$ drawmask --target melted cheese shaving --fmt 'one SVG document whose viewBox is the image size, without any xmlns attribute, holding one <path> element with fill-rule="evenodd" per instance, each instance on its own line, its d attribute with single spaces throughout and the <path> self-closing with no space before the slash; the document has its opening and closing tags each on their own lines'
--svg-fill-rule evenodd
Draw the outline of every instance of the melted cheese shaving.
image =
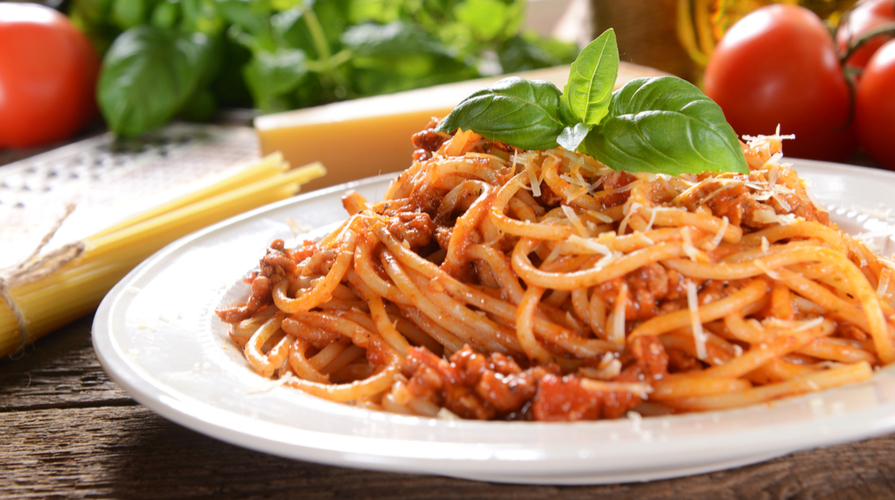
<svg viewBox="0 0 895 500">
<path fill-rule="evenodd" d="M 887 269 L 883 269 L 877 291 L 877 295 L 883 297 L 887 296 L 890 279 L 891 272 Z"/>
<path fill-rule="evenodd" d="M 561 205 L 562 210 L 580 236 L 586 238 L 590 236 L 589 232 L 573 209 L 566 205 Z"/>
<path fill-rule="evenodd" d="M 710 250 L 717 249 L 721 243 L 729 225 L 729 221 L 727 216 L 722 216 L 722 224 L 719 230 L 711 242 L 710 246 Z"/>
<path fill-rule="evenodd" d="M 755 260 L 754 263 L 756 267 L 757 267 L 769 277 L 775 280 L 781 280 L 780 276 L 774 271 L 770 269 L 764 261 L 759 260 Z"/>
<path fill-rule="evenodd" d="M 630 205 L 626 207 L 627 212 L 622 220 L 619 225 L 618 232 L 619 235 L 623 235 L 627 227 L 628 222 L 633 215 L 642 205 L 637 202 L 635 202 Z"/>
<path fill-rule="evenodd" d="M 613 309 L 612 327 L 610 333 L 610 341 L 620 348 L 625 347 L 625 314 L 628 297 L 628 287 L 626 283 L 621 284 Z"/>
<path fill-rule="evenodd" d="M 604 223 L 609 223 L 613 222 L 613 219 L 604 213 L 593 210 L 587 210 L 587 213 L 592 216 L 596 219 Z"/>
<path fill-rule="evenodd" d="M 691 328 L 694 340 L 696 346 L 697 358 L 703 360 L 707 359 L 706 341 L 707 337 L 703 329 L 700 317 L 697 292 L 695 283 L 688 280 L 686 285 L 687 291 L 687 300 L 691 323 Z"/>
<path fill-rule="evenodd" d="M 684 226 L 681 231 L 682 240 L 682 247 L 685 254 L 694 262 L 705 261 L 708 259 L 693 245 L 692 238 L 689 226 Z"/>
<path fill-rule="evenodd" d="M 611 249 L 607 246 L 588 238 L 583 238 L 577 235 L 571 235 L 567 241 L 572 244 L 576 245 L 580 249 L 581 253 L 589 253 L 607 255 L 612 255 Z"/>
</svg>

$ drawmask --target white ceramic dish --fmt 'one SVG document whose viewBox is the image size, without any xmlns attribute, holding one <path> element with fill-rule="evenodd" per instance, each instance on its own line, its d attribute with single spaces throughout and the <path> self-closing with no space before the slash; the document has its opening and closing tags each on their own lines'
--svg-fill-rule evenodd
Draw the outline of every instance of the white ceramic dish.
<svg viewBox="0 0 895 500">
<path fill-rule="evenodd" d="M 347 186 L 357 190 L 370 200 L 381 199 L 391 177 L 383 176 L 294 198 L 247 213 L 196 233 L 167 246 L 128 274 L 105 298 L 94 317 L 93 340 L 99 359 L 109 375 L 139 402 L 164 417 L 192 429 L 227 442 L 280 456 L 341 466 L 390 471 L 438 474 L 486 481 L 524 483 L 587 484 L 650 480 L 717 470 L 761 461 L 797 450 L 866 438 L 895 430 L 895 369 L 881 370 L 865 383 L 745 409 L 656 418 L 565 424 L 447 421 L 367 411 L 324 401 L 265 380 L 254 374 L 227 338 L 225 326 L 212 314 L 214 309 L 243 297 L 247 289 L 240 281 L 258 262 L 268 244 L 276 238 L 294 239 L 286 218 L 318 231 L 345 218 L 339 199 Z M 895 190 L 895 174 L 858 167 L 793 160 L 801 174 L 811 180 L 812 190 L 830 209 L 834 220 L 850 232 L 875 231 L 885 233 L 891 227 L 860 206 L 886 217 L 880 208 Z M 888 235 L 875 239 L 886 255 L 893 252 Z"/>
</svg>

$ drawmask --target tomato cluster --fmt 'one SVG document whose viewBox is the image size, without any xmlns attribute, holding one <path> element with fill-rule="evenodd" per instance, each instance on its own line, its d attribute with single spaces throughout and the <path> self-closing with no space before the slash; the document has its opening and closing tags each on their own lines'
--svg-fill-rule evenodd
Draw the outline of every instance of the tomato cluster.
<svg viewBox="0 0 895 500">
<path fill-rule="evenodd" d="M 95 87 L 99 66 L 99 58 L 88 39 L 70 23 L 66 16 L 50 8 L 38 4 L 0 2 L 0 147 L 28 147 L 64 139 L 85 126 L 97 113 L 95 98 Z"/>
<path fill-rule="evenodd" d="M 820 18 L 808 9 L 790 4 L 775 4 L 761 8 L 746 16 L 730 28 L 716 48 L 706 68 L 705 93 L 719 104 L 736 132 L 742 135 L 770 134 L 779 126 L 783 134 L 794 134 L 796 138 L 785 145 L 788 156 L 836 161 L 847 159 L 859 146 L 873 159 L 884 167 L 895 170 L 895 42 L 895 0 L 863 0 L 844 16 L 834 37 Z"/>
</svg>

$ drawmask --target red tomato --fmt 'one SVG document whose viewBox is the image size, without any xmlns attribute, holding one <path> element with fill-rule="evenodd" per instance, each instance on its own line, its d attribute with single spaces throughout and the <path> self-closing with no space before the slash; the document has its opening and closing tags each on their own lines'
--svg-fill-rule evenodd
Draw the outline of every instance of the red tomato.
<svg viewBox="0 0 895 500">
<path fill-rule="evenodd" d="M 867 0 L 861 2 L 850 11 L 837 30 L 836 38 L 840 51 L 844 54 L 849 46 L 871 32 L 888 27 L 895 30 L 895 0 Z M 864 68 L 871 57 L 886 41 L 893 38 L 893 34 L 882 34 L 873 37 L 853 53 L 846 62 L 847 65 L 856 68 Z"/>
<path fill-rule="evenodd" d="M 52 9 L 37 4 L 0 2 L 0 148 L 7 146 L 22 148 L 63 139 L 78 131 L 96 115 L 95 86 L 99 65 L 99 58 L 87 38 L 70 23 L 67 17 Z"/>
<path fill-rule="evenodd" d="M 705 93 L 720 105 L 733 129 L 740 135 L 773 134 L 779 123 L 782 134 L 795 134 L 795 139 L 784 143 L 783 151 L 787 156 L 831 160 L 844 160 L 855 148 L 854 132 L 849 128 L 850 90 L 840 66 L 834 41 L 820 18 L 806 8 L 785 4 L 775 4 L 754 11 L 733 25 L 719 42 L 710 59 L 705 72 Z"/>
<path fill-rule="evenodd" d="M 856 94 L 855 122 L 859 142 L 869 156 L 884 167 L 895 171 L 895 40 L 891 40 L 881 47 L 868 62 Z"/>
</svg>

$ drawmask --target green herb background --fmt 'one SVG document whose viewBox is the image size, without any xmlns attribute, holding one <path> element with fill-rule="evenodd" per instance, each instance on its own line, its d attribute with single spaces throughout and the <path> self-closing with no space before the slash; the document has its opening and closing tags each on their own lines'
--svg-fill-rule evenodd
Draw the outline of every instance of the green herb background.
<svg viewBox="0 0 895 500">
<path fill-rule="evenodd" d="M 195 120 L 209 119 L 219 107 L 253 107 L 267 113 L 499 74 L 567 64 L 574 60 L 578 50 L 574 45 L 523 31 L 526 0 L 110 0 L 73 0 L 68 12 L 73 22 L 89 36 L 104 58 L 97 92 L 100 108 L 110 129 L 123 136 L 133 136 L 159 126 L 178 115 Z"/>
</svg>

